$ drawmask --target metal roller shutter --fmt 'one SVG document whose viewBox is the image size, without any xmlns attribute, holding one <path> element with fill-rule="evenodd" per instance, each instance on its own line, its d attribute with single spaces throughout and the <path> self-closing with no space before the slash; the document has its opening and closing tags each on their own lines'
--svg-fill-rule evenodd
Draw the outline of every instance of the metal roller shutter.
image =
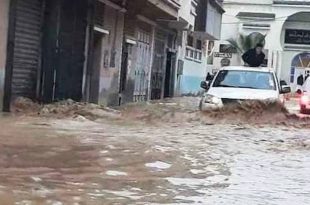
<svg viewBox="0 0 310 205">
<path fill-rule="evenodd" d="M 36 93 L 38 70 L 40 66 L 41 46 L 41 28 L 43 16 L 42 12 L 43 4 L 41 0 L 17 0 L 16 11 L 15 35 L 14 44 L 13 70 L 12 83 L 12 93 L 13 97 L 20 96 L 32 98 L 36 98 Z"/>
</svg>

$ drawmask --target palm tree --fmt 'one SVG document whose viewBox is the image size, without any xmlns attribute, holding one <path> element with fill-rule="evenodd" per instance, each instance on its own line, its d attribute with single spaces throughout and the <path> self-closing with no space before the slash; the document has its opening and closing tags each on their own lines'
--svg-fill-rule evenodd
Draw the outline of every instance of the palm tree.
<svg viewBox="0 0 310 205">
<path fill-rule="evenodd" d="M 248 50 L 254 48 L 259 43 L 265 45 L 265 41 L 266 35 L 263 35 L 259 33 L 253 33 L 249 35 L 247 35 L 239 34 L 238 38 L 236 39 L 232 39 L 232 38 L 227 40 L 233 47 L 237 49 L 238 53 L 242 54 L 246 52 Z"/>
</svg>

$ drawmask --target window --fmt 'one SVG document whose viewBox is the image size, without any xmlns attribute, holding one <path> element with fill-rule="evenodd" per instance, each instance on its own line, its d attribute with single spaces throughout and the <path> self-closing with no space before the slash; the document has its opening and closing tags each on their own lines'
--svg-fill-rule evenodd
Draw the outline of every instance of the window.
<svg viewBox="0 0 310 205">
<path fill-rule="evenodd" d="M 193 47 L 194 46 L 193 43 L 194 45 L 194 40 L 192 36 L 189 35 L 187 38 L 187 45 Z"/>
<path fill-rule="evenodd" d="M 276 90 L 276 86 L 275 79 L 273 74 L 268 72 L 249 71 L 229 70 L 222 70 L 224 71 L 220 71 L 216 78 L 214 82 L 213 87 L 219 87 L 240 88 L 255 89 L 260 90 Z"/>
<path fill-rule="evenodd" d="M 199 62 L 203 61 L 202 60 L 202 51 L 189 46 L 187 46 L 186 51 L 186 57 L 187 59 Z"/>
<path fill-rule="evenodd" d="M 202 53 L 202 40 L 196 39 L 194 39 L 194 37 L 189 35 L 187 41 L 186 53 L 186 57 L 187 59 L 201 63 L 203 54 Z"/>
<path fill-rule="evenodd" d="M 208 41 L 208 55 L 209 57 L 212 53 L 214 46 L 214 41 Z"/>
<path fill-rule="evenodd" d="M 201 40 L 197 40 L 196 43 L 196 49 L 201 50 L 202 50 L 202 41 Z"/>
</svg>

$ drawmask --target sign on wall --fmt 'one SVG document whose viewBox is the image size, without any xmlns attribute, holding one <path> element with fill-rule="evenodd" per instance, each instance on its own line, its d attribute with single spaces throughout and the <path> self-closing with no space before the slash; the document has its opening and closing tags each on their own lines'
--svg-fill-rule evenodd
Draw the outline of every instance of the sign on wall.
<svg viewBox="0 0 310 205">
<path fill-rule="evenodd" d="M 215 52 L 214 55 L 214 57 L 221 58 L 232 58 L 232 53 L 227 53 Z"/>
<path fill-rule="evenodd" d="M 291 29 L 286 29 L 285 34 L 285 43 L 288 44 L 299 44 L 310 45 L 310 30 Z"/>
<path fill-rule="evenodd" d="M 228 58 L 223 58 L 221 61 L 221 65 L 222 67 L 227 66 L 229 66 L 231 62 Z"/>
</svg>

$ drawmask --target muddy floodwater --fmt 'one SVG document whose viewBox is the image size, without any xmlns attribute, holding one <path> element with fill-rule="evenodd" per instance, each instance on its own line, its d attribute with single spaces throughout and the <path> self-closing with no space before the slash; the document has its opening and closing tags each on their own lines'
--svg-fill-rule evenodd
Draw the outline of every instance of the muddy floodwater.
<svg viewBox="0 0 310 205">
<path fill-rule="evenodd" d="M 310 205 L 310 129 L 266 124 L 262 125 L 211 123 L 202 123 L 198 121 L 159 123 L 119 120 L 90 120 L 83 117 L 64 119 L 22 116 L 1 116 L 0 159 L 0 204 L 37 205 L 45 204 L 56 205 L 98 205 L 163 204 L 250 205 Z"/>
</svg>

